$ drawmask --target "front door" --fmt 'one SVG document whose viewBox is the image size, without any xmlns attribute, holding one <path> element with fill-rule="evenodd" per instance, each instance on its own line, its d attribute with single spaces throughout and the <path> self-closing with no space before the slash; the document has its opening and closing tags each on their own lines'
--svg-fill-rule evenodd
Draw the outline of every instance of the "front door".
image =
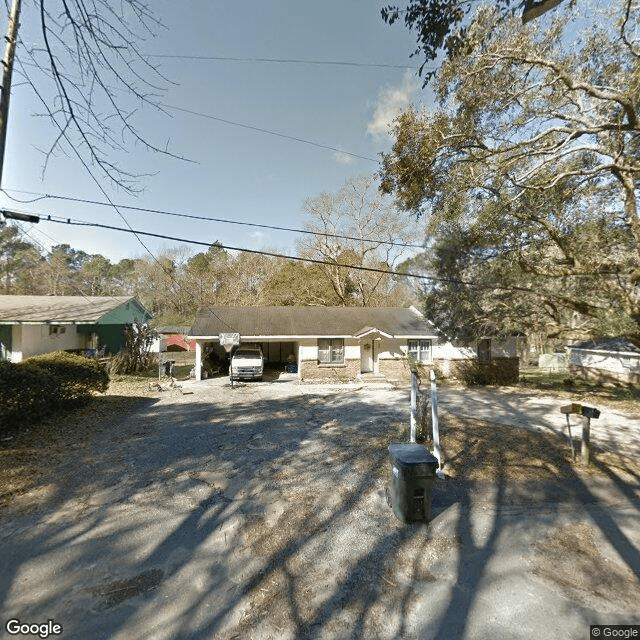
<svg viewBox="0 0 640 640">
<path fill-rule="evenodd" d="M 361 373 L 369 373 L 374 371 L 374 346 L 375 344 L 373 340 L 361 344 Z"/>
</svg>

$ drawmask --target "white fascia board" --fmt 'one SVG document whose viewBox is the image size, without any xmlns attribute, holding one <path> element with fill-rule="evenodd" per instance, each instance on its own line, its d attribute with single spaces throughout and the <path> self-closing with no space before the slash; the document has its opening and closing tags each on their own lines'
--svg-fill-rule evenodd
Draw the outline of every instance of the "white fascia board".
<svg viewBox="0 0 640 640">
<path fill-rule="evenodd" d="M 343 335 L 330 334 L 324 335 L 311 334 L 303 335 L 278 335 L 256 336 L 245 336 L 241 334 L 241 340 L 252 341 L 256 342 L 261 341 L 273 341 L 277 340 L 282 341 L 286 341 L 310 339 L 323 338 L 352 338 L 353 336 L 347 334 Z"/>
<path fill-rule="evenodd" d="M 640 358 L 640 353 L 636 351 L 623 351 L 609 350 L 593 348 L 587 348 L 567 346 L 569 347 L 564 348 L 571 351 L 578 351 L 588 353 L 598 354 L 610 356 L 631 357 Z"/>
<path fill-rule="evenodd" d="M 378 334 L 388 339 L 393 339 L 394 336 L 383 331 L 379 329 L 373 328 L 361 334 L 356 334 L 352 337 L 358 338 L 356 339 L 361 339 L 372 334 Z"/>
<path fill-rule="evenodd" d="M 309 339 L 328 338 L 359 339 L 371 333 L 379 333 L 389 339 L 438 339 L 438 334 L 419 334 L 397 335 L 390 335 L 380 331 L 375 331 L 364 334 L 355 336 L 350 334 L 320 334 L 298 335 L 265 335 L 257 336 L 241 335 L 241 341 L 261 342 L 276 341 L 288 341 Z M 219 335 L 204 336 L 200 335 L 188 335 L 184 337 L 193 340 L 219 341 Z"/>
<path fill-rule="evenodd" d="M 79 321 L 57 320 L 35 321 L 22 321 L 4 320 L 0 320 L 0 325 L 48 325 L 67 325 L 72 326 L 78 324 L 96 324 L 92 321 Z"/>
<path fill-rule="evenodd" d="M 329 338 L 351 338 L 354 336 L 348 335 L 337 335 L 333 334 L 323 335 L 265 335 L 253 336 L 240 334 L 241 341 L 249 341 L 256 342 L 273 341 L 277 340 L 282 341 L 289 341 L 302 339 Z M 216 334 L 211 336 L 191 335 L 185 336 L 189 339 L 196 340 L 219 340 L 219 335 Z"/>
</svg>

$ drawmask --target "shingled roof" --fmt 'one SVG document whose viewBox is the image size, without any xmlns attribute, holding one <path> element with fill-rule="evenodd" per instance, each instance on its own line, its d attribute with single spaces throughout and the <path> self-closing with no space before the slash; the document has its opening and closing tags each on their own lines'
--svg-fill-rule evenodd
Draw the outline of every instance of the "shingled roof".
<svg viewBox="0 0 640 640">
<path fill-rule="evenodd" d="M 621 336 L 622 337 L 606 338 L 595 340 L 589 340 L 569 345 L 570 348 L 575 349 L 599 350 L 625 352 L 640 353 L 640 347 L 627 337 Z"/>
<path fill-rule="evenodd" d="M 101 297 L 77 296 L 42 296 L 20 295 L 0 295 L 0 323 L 37 323 L 41 322 L 91 324 L 98 323 L 101 318 L 111 311 L 127 303 L 132 303 L 138 308 L 141 314 L 147 313 L 134 297 L 128 296 Z"/>
<path fill-rule="evenodd" d="M 414 308 L 332 307 L 307 307 L 272 306 L 268 307 L 208 307 L 200 310 L 189 333 L 193 338 L 216 337 L 221 333 L 239 332 L 243 337 L 313 337 L 321 336 L 348 337 L 357 335 L 364 327 L 368 329 L 374 328 L 394 337 L 403 337 L 436 338 L 437 333 L 433 325 Z"/>
</svg>

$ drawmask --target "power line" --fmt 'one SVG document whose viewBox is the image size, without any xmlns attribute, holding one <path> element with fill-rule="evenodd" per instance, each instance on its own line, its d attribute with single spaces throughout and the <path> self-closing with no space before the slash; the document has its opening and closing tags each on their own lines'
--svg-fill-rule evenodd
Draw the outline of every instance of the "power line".
<svg viewBox="0 0 640 640">
<path fill-rule="evenodd" d="M 290 140 L 343 154 L 347 156 L 372 162 L 378 163 L 377 159 L 349 152 L 339 148 L 264 128 L 235 121 L 226 119 L 210 114 L 200 112 L 175 105 L 159 102 L 153 102 L 153 105 L 161 110 L 168 109 L 211 120 L 232 126 L 234 126 Z M 357 65 L 358 63 L 338 62 L 334 64 Z M 29 83 L 33 88 L 33 84 L 27 75 L 23 74 Z M 180 156 L 174 156 L 182 160 L 194 162 Z M 264 61 L 270 61 L 277 62 L 277 59 L 264 59 Z M 33 65 L 41 71 L 41 67 L 34 62 Z M 180 56 L 152 56 L 155 57 L 182 57 Z M 309 60 L 309 64 L 325 64 L 320 62 L 314 63 Z M 201 59 L 217 59 L 213 57 L 210 58 L 205 56 Z M 28 63 L 20 62 L 22 66 Z M 31 52 L 26 50 L 32 58 Z M 191 56 L 182 56 L 189 59 Z M 236 60 L 243 60 L 239 58 Z M 305 61 L 300 60 L 301 63 Z"/>
<path fill-rule="evenodd" d="M 381 244 L 405 248 L 424 249 L 423 245 L 375 239 L 364 238 L 339 234 L 335 234 L 271 225 L 203 216 L 192 214 L 181 213 L 158 209 L 116 204 L 117 208 L 147 213 L 227 224 L 311 235 L 316 236 Z M 44 199 L 49 199 L 108 207 L 113 207 L 111 203 L 54 194 L 43 194 L 36 192 L 8 189 L 0 189 L 8 197 L 23 204 L 31 204 Z M 21 201 L 12 197 L 8 192 L 39 196 L 28 201 Z"/>
<path fill-rule="evenodd" d="M 226 119 L 216 116 L 177 106 L 164 103 L 158 103 L 158 106 L 163 108 L 181 112 L 230 125 L 255 131 L 294 141 L 343 154 L 359 159 L 366 160 L 378 164 L 378 160 L 367 156 L 363 156 L 328 145 L 323 144 L 271 130 Z"/>
<path fill-rule="evenodd" d="M 496 285 L 485 285 L 453 278 L 445 278 L 420 274 L 406 273 L 378 268 L 352 265 L 324 260 L 294 256 L 267 251 L 250 249 L 226 245 L 216 242 L 216 246 L 224 250 L 241 252 L 291 260 L 295 261 L 383 274 L 387 275 L 454 284 L 458 284 L 481 289 L 488 289 L 510 291 L 519 291 L 536 294 L 537 292 L 532 289 L 515 285 L 507 287 Z M 43 221 L 47 221 L 74 226 L 82 226 L 130 233 L 188 244 L 210 247 L 214 243 L 188 239 L 156 233 L 130 229 L 108 225 L 64 218 L 57 219 L 48 215 Z"/>
<path fill-rule="evenodd" d="M 216 56 L 208 55 L 166 54 L 146 54 L 149 58 L 172 59 L 203 61 L 237 62 L 248 63 L 267 63 L 290 64 L 296 64 L 320 66 L 365 67 L 372 68 L 390 68 L 395 69 L 418 70 L 419 66 L 405 65 L 399 65 L 384 63 L 370 63 L 351 61 L 319 60 L 301 59 L 262 58 L 258 57 L 249 58 L 245 57 Z"/>
</svg>

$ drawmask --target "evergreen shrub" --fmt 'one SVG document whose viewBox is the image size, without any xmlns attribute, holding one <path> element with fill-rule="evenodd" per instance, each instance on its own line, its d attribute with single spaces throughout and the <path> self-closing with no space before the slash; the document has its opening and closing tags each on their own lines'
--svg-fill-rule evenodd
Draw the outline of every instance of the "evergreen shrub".
<svg viewBox="0 0 640 640">
<path fill-rule="evenodd" d="M 96 361 L 80 356 L 60 351 L 32 357 L 20 363 L 0 362 L 0 429 L 7 429 L 35 422 L 55 412 L 69 407 L 89 397 L 92 391 L 104 392 L 108 389 L 109 377 L 104 366 Z"/>
<path fill-rule="evenodd" d="M 55 379 L 58 386 L 56 393 L 58 404 L 64 404 L 88 397 L 92 391 L 104 392 L 108 389 L 109 381 L 109 376 L 104 365 L 95 360 L 62 351 L 58 351 L 36 356 L 29 358 L 24 362 L 33 364 L 47 372 Z"/>
<path fill-rule="evenodd" d="M 31 363 L 23 363 L 17 364 L 0 360 L 0 430 L 18 426 L 39 420 L 51 413 L 57 387 L 56 379 L 44 370 Z"/>
</svg>

